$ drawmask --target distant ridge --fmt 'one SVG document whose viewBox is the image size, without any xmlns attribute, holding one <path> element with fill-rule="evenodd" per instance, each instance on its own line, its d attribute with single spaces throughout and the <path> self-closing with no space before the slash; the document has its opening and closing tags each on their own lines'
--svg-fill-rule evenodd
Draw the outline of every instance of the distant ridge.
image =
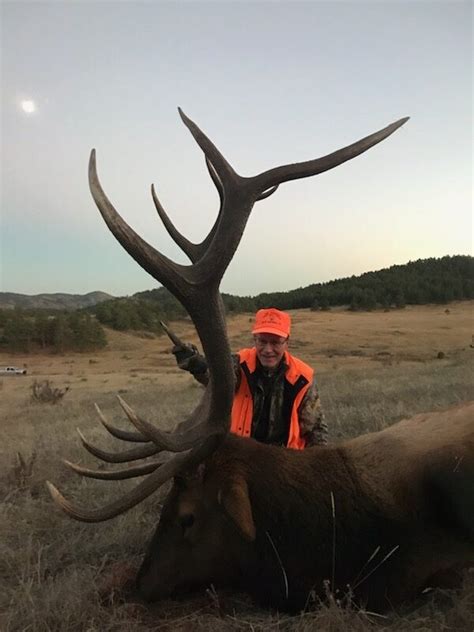
<svg viewBox="0 0 474 632">
<path fill-rule="evenodd" d="M 240 296 L 222 293 L 226 311 L 235 313 L 255 311 L 260 308 L 272 306 L 281 309 L 299 309 L 303 308 L 324 309 L 334 306 L 348 306 L 352 309 L 373 309 L 377 307 L 387 308 L 430 303 L 445 303 L 456 300 L 474 300 L 474 257 L 466 255 L 454 255 L 437 258 L 421 259 L 362 274 L 358 276 L 346 277 L 323 283 L 317 283 L 291 290 L 259 294 L 255 296 Z M 164 286 L 151 290 L 141 291 L 127 297 L 115 297 L 100 290 L 83 295 L 63 293 L 30 295 L 0 292 L 0 309 L 11 309 L 16 307 L 27 309 L 66 310 L 87 309 L 96 315 L 101 323 L 119 329 L 131 328 L 126 324 L 133 320 L 137 329 L 146 329 L 162 320 L 184 317 L 186 313 L 175 297 Z M 114 324 L 117 319 L 121 325 Z"/>
<path fill-rule="evenodd" d="M 48 293 L 33 295 L 5 292 L 0 292 L 0 309 L 12 309 L 16 308 L 31 309 L 64 310 L 74 310 L 88 307 L 92 307 L 102 302 L 116 298 L 107 293 L 99 291 L 95 291 L 83 295 L 79 294 L 57 293 Z"/>
<path fill-rule="evenodd" d="M 227 312 L 251 312 L 261 308 L 274 307 L 282 310 L 307 308 L 316 309 L 325 309 L 338 306 L 347 306 L 354 310 L 363 309 L 387 308 L 430 303 L 446 303 L 457 300 L 470 300 L 474 298 L 474 257 L 466 255 L 454 255 L 437 258 L 427 258 L 396 265 L 376 271 L 367 272 L 357 276 L 346 277 L 323 283 L 317 283 L 290 290 L 241 297 L 223 293 L 222 296 Z M 135 294 L 132 298 L 157 304 L 161 310 L 163 319 L 179 316 L 185 312 L 175 298 L 163 286 L 155 289 Z"/>
</svg>

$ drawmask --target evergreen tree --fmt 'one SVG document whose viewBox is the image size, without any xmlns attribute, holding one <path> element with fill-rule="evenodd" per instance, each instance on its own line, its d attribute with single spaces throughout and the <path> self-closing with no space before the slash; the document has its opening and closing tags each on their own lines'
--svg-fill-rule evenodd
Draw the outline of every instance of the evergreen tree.
<svg viewBox="0 0 474 632">
<path fill-rule="evenodd" d="M 74 347 L 75 339 L 74 333 L 69 324 L 66 315 L 61 314 L 51 322 L 51 331 L 52 343 L 54 350 L 58 353 L 62 353 Z"/>
<path fill-rule="evenodd" d="M 34 336 L 35 342 L 41 347 L 39 348 L 45 349 L 48 345 L 50 337 L 49 334 L 50 328 L 49 319 L 46 313 L 40 312 L 36 317 L 34 321 Z"/>
<path fill-rule="evenodd" d="M 14 352 L 29 352 L 32 347 L 34 332 L 34 326 L 31 320 L 20 310 L 14 310 L 10 317 L 7 321 L 4 328 L 4 338 L 8 349 Z"/>
</svg>

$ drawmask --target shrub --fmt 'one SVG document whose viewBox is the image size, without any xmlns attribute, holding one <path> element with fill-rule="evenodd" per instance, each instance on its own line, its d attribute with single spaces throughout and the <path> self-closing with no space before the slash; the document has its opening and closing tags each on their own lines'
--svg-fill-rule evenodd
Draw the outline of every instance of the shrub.
<svg viewBox="0 0 474 632">
<path fill-rule="evenodd" d="M 38 382 L 36 379 L 31 386 L 32 394 L 32 401 L 39 403 L 44 403 L 55 404 L 59 402 L 69 390 L 69 386 L 63 389 L 53 387 L 49 380 Z"/>
</svg>

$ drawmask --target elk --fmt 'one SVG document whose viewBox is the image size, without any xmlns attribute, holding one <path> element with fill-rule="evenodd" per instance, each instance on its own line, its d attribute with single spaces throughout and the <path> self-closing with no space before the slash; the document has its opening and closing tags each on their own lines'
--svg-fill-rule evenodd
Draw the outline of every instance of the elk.
<svg viewBox="0 0 474 632">
<path fill-rule="evenodd" d="M 358 602 L 382 609 L 411 597 L 439 576 L 474 562 L 474 503 L 471 489 L 474 475 L 474 405 L 460 406 L 455 410 L 415 416 L 377 433 L 363 436 L 341 444 L 298 451 L 266 445 L 229 434 L 230 414 L 234 391 L 234 378 L 222 299 L 219 292 L 220 281 L 238 246 L 254 203 L 274 193 L 280 183 L 321 173 L 342 164 L 381 142 L 407 121 L 406 117 L 359 141 L 319 159 L 277 167 L 250 178 L 239 176 L 201 129 L 179 109 L 180 116 L 205 155 L 206 165 L 220 197 L 220 209 L 214 225 L 201 244 L 192 243 L 175 228 L 151 186 L 156 209 L 171 237 L 189 258 L 191 265 L 178 265 L 145 242 L 120 216 L 103 191 L 97 175 L 95 149 L 90 155 L 89 180 L 92 196 L 112 234 L 139 265 L 175 295 L 191 316 L 208 362 L 210 379 L 202 398 L 190 416 L 172 432 L 164 432 L 140 416 L 120 397 L 119 402 L 135 430 L 130 432 L 112 426 L 97 407 L 102 424 L 116 438 L 138 444 L 120 453 L 105 452 L 81 437 L 84 448 L 105 462 L 122 463 L 153 457 L 137 465 L 114 471 L 94 470 L 65 461 L 78 475 L 108 480 L 146 476 L 132 491 L 96 510 L 73 505 L 48 481 L 47 486 L 56 504 L 72 518 L 86 522 L 98 522 L 110 519 L 133 507 L 173 478 L 173 484 L 162 510 L 159 522 L 136 579 L 137 591 L 149 601 L 209 585 L 238 587 L 252 594 L 259 602 L 291 612 L 305 607 L 310 591 L 322 592 L 328 579 L 332 591 L 349 589 Z M 155 458 L 161 452 L 174 453 L 166 461 Z"/>
</svg>

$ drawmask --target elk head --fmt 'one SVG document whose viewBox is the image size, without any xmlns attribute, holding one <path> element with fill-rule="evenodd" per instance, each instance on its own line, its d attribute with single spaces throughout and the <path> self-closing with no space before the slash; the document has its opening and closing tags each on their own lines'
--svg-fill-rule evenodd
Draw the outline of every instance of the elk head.
<svg viewBox="0 0 474 632">
<path fill-rule="evenodd" d="M 111 232 L 138 264 L 171 292 L 187 310 L 196 328 L 208 363 L 210 379 L 202 399 L 185 423 L 171 433 L 162 431 L 138 415 L 119 397 L 120 404 L 136 430 L 131 433 L 112 427 L 97 408 L 102 423 L 110 433 L 120 439 L 142 444 L 117 454 L 105 452 L 90 444 L 81 436 L 84 447 L 95 456 L 107 462 L 128 462 L 156 455 L 163 451 L 174 452 L 174 457 L 164 462 L 153 461 L 111 472 L 91 470 L 65 461 L 67 465 L 82 476 L 113 480 L 147 475 L 133 490 L 117 500 L 97 509 L 85 509 L 72 504 L 48 481 L 48 488 L 55 502 L 71 517 L 84 522 L 97 522 L 110 519 L 138 504 L 167 481 L 174 478 L 174 484 L 165 504 L 160 522 L 138 577 L 138 584 L 145 596 L 156 598 L 189 585 L 236 578 L 250 561 L 256 530 L 243 462 L 232 461 L 231 455 L 243 450 L 251 460 L 250 451 L 257 450 L 257 459 L 266 448 L 247 440 L 226 440 L 232 449 L 225 448 L 223 442 L 228 432 L 234 391 L 234 378 L 222 299 L 219 292 L 220 281 L 237 248 L 254 204 L 272 194 L 281 183 L 322 173 L 352 159 L 385 139 L 409 119 L 404 118 L 357 142 L 319 159 L 277 167 L 250 178 L 239 176 L 205 134 L 179 109 L 181 117 L 205 155 L 207 167 L 220 197 L 220 209 L 214 225 L 201 244 L 193 244 L 177 231 L 165 212 L 152 185 L 152 194 L 157 211 L 171 237 L 190 259 L 191 265 L 177 264 L 156 250 L 132 230 L 117 212 L 105 194 L 97 176 L 95 150 L 90 154 L 89 181 L 92 196 Z"/>
</svg>

